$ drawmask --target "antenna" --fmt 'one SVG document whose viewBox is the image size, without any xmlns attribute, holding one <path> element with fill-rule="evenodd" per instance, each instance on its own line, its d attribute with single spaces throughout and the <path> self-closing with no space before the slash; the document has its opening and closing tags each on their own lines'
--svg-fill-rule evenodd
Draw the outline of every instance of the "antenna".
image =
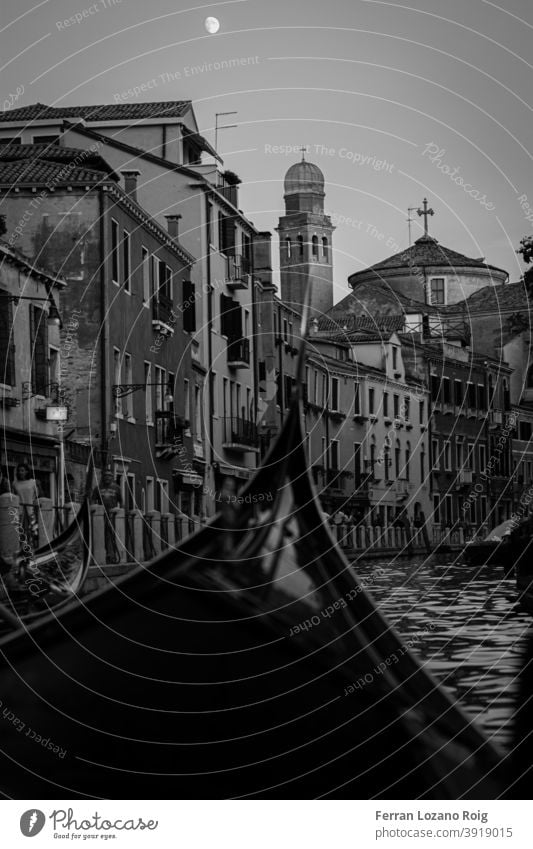
<svg viewBox="0 0 533 849">
<path fill-rule="evenodd" d="M 215 118 L 215 142 L 214 147 L 218 154 L 218 131 L 221 129 L 235 128 L 239 125 L 218 125 L 218 118 L 221 116 L 226 116 L 231 115 L 238 114 L 237 111 L 231 111 L 225 112 L 216 113 Z"/>
</svg>

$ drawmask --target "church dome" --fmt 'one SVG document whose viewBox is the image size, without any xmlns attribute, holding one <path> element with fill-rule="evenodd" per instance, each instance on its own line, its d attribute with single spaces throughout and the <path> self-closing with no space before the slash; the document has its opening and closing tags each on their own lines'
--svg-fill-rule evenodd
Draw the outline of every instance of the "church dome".
<svg viewBox="0 0 533 849">
<path fill-rule="evenodd" d="M 313 193 L 324 194 L 324 176 L 319 167 L 312 163 L 302 160 L 289 168 L 285 176 L 284 183 L 284 191 L 285 195 L 290 194 L 314 192 Z"/>
</svg>

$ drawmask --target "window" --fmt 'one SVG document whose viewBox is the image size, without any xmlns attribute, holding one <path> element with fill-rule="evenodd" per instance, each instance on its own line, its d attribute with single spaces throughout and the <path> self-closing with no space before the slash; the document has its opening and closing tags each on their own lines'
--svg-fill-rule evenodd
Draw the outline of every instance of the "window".
<svg viewBox="0 0 533 849">
<path fill-rule="evenodd" d="M 370 415 L 374 414 L 375 410 L 375 392 L 374 388 L 369 388 L 369 413 Z"/>
<path fill-rule="evenodd" d="M 442 381 L 442 385 L 443 401 L 444 404 L 451 404 L 451 386 L 449 377 L 444 377 Z"/>
<path fill-rule="evenodd" d="M 125 383 L 130 386 L 133 382 L 133 377 L 132 358 L 130 354 L 126 353 L 124 355 L 124 361 Z M 130 419 L 133 418 L 133 394 L 130 390 L 123 398 L 124 404 L 122 413 Z"/>
<path fill-rule="evenodd" d="M 419 402 L 419 422 L 421 425 L 424 424 L 425 412 L 425 403 L 426 402 L 423 401 Z"/>
<path fill-rule="evenodd" d="M 60 144 L 60 135 L 37 135 L 32 137 L 32 144 L 45 144 L 49 145 L 54 144 Z"/>
<path fill-rule="evenodd" d="M 15 373 L 15 351 L 14 338 L 13 303 L 3 296 L 0 301 L 0 383 L 9 386 L 14 386 L 16 382 Z M 8 294 L 3 289 L 2 294 Z"/>
<path fill-rule="evenodd" d="M 510 393 L 509 386 L 507 379 L 503 379 L 503 409 L 506 411 L 511 409 Z"/>
<path fill-rule="evenodd" d="M 393 410 L 394 418 L 398 418 L 399 416 L 399 395 L 395 394 L 393 394 Z"/>
<path fill-rule="evenodd" d="M 456 466 L 457 470 L 462 469 L 463 465 L 463 444 L 460 442 L 456 442 Z"/>
<path fill-rule="evenodd" d="M 451 446 L 449 441 L 445 441 L 444 446 L 444 469 L 447 471 L 451 471 Z"/>
<path fill-rule="evenodd" d="M 445 282 L 444 278 L 432 278 L 430 281 L 431 301 L 431 304 L 436 305 L 445 305 Z"/>
<path fill-rule="evenodd" d="M 411 452 L 410 445 L 408 442 L 405 452 L 405 478 L 408 482 L 410 479 L 410 464 Z"/>
<path fill-rule="evenodd" d="M 485 396 L 485 387 L 481 384 L 477 384 L 477 407 L 478 411 L 484 410 L 486 409 Z"/>
<path fill-rule="evenodd" d="M 183 314 L 183 328 L 185 332 L 194 333 L 196 330 L 196 300 L 195 285 L 193 282 L 185 280 L 182 287 L 183 295 L 183 304 L 182 308 Z"/>
<path fill-rule="evenodd" d="M 20 136 L 16 137 L 12 137 L 2 138 L 0 140 L 0 146 L 8 145 L 21 144 L 22 140 Z"/>
<path fill-rule="evenodd" d="M 145 505 L 145 509 L 147 513 L 154 511 L 154 480 L 152 476 L 147 476 L 146 479 Z"/>
<path fill-rule="evenodd" d="M 453 523 L 453 499 L 451 495 L 447 494 L 445 497 L 445 523 L 447 527 L 452 527 Z"/>
<path fill-rule="evenodd" d="M 479 511 L 479 517 L 480 523 L 486 522 L 487 512 L 487 500 L 486 496 L 481 496 L 479 503 L 480 504 Z"/>
<path fill-rule="evenodd" d="M 48 339 L 47 312 L 30 303 L 30 348 L 32 393 L 45 396 L 49 393 L 48 366 L 48 356 L 49 352 Z M 1 309 L 5 306 L 2 304 Z"/>
<path fill-rule="evenodd" d="M 404 399 L 404 417 L 406 421 L 410 421 L 410 398 L 406 396 Z"/>
<path fill-rule="evenodd" d="M 476 385 L 470 382 L 467 382 L 467 403 L 469 408 L 474 409 L 476 408 Z"/>
<path fill-rule="evenodd" d="M 486 446 L 482 444 L 478 445 L 479 459 L 479 466 L 478 468 L 480 472 L 485 471 L 486 467 Z"/>
<path fill-rule="evenodd" d="M 396 370 L 398 369 L 398 351 L 397 347 L 393 346 L 392 349 L 392 359 L 393 369 Z"/>
<path fill-rule="evenodd" d="M 285 317 L 283 320 L 283 337 L 285 342 L 289 341 L 288 340 L 288 321 Z"/>
<path fill-rule="evenodd" d="M 123 269 L 122 267 L 123 275 L 123 280 L 124 290 L 129 293 L 131 293 L 131 280 L 130 275 L 131 257 L 130 234 L 124 229 L 123 236 L 122 249 Z"/>
<path fill-rule="evenodd" d="M 375 478 L 376 456 L 376 446 L 373 441 L 370 446 L 370 469 L 372 477 Z"/>
<path fill-rule="evenodd" d="M 360 396 L 360 385 L 357 381 L 354 384 L 354 415 L 361 415 Z"/>
<path fill-rule="evenodd" d="M 155 368 L 155 407 L 156 413 L 164 410 L 165 378 L 165 369 L 156 365 Z"/>
<path fill-rule="evenodd" d="M 223 405 L 223 417 L 226 418 L 228 410 L 228 379 L 225 377 L 223 377 L 223 393 L 222 397 Z"/>
<path fill-rule="evenodd" d="M 303 238 L 300 234 L 297 238 L 299 251 L 299 257 L 302 258 L 304 257 L 304 242 Z"/>
<path fill-rule="evenodd" d="M 440 381 L 439 376 L 435 374 L 430 374 L 431 390 L 431 399 L 434 401 L 438 401 L 440 392 Z"/>
<path fill-rule="evenodd" d="M 195 384 L 194 391 L 195 415 L 195 438 L 196 442 L 202 442 L 203 435 L 202 432 L 202 396 L 201 387 L 197 384 Z"/>
<path fill-rule="evenodd" d="M 386 419 L 389 415 L 389 396 L 388 392 L 383 391 L 383 415 Z"/>
<path fill-rule="evenodd" d="M 150 286 L 150 259 L 148 250 L 144 246 L 141 247 L 142 263 L 142 274 L 143 296 L 143 305 L 148 307 L 151 293 Z"/>
<path fill-rule="evenodd" d="M 124 499 L 124 507 L 127 512 L 133 511 L 136 507 L 135 490 L 135 473 L 127 473 L 125 476 Z"/>
<path fill-rule="evenodd" d="M 327 263 L 329 259 L 328 241 L 326 237 L 322 237 L 322 256 Z"/>
<path fill-rule="evenodd" d="M 332 470 L 337 471 L 339 468 L 339 444 L 338 440 L 331 440 L 330 447 L 330 466 Z"/>
<path fill-rule="evenodd" d="M 462 407 L 463 399 L 463 385 L 461 380 L 456 379 L 454 382 L 454 400 L 455 406 Z"/>
<path fill-rule="evenodd" d="M 157 481 L 157 509 L 162 513 L 168 513 L 169 509 L 168 481 L 159 479 Z"/>
<path fill-rule="evenodd" d="M 152 367 L 150 362 L 144 361 L 145 403 L 145 419 L 147 424 L 153 424 L 153 396 L 151 382 L 151 371 Z"/>
<path fill-rule="evenodd" d="M 401 462 L 401 451 L 399 442 L 397 440 L 394 452 L 395 458 L 395 477 L 397 480 L 400 478 Z"/>
<path fill-rule="evenodd" d="M 186 420 L 190 423 L 190 389 L 189 380 L 185 378 L 184 383 L 184 416 Z M 190 429 L 188 426 L 186 433 L 190 436 Z"/>
<path fill-rule="evenodd" d="M 431 442 L 431 449 L 432 455 L 431 459 L 432 463 L 432 469 L 439 469 L 440 467 L 439 446 L 439 442 L 437 438 L 433 438 Z"/>
<path fill-rule="evenodd" d="M 335 411 L 339 410 L 339 382 L 338 378 L 331 378 L 331 410 Z"/>
<path fill-rule="evenodd" d="M 361 443 L 354 443 L 353 447 L 354 453 L 354 478 L 356 487 L 360 483 L 361 473 Z"/>
<path fill-rule="evenodd" d="M 420 476 L 421 484 L 424 485 L 426 473 L 425 468 L 425 448 L 426 447 L 422 446 L 420 454 Z"/>
<path fill-rule="evenodd" d="M 440 495 L 433 495 L 433 522 L 436 524 L 440 524 L 441 519 L 440 510 Z"/>
<path fill-rule="evenodd" d="M 112 282 L 119 286 L 119 227 L 118 222 L 112 219 L 111 224 L 111 255 L 112 277 Z"/>
<path fill-rule="evenodd" d="M 116 387 L 121 383 L 121 362 L 119 349 L 115 348 L 113 350 L 113 363 L 114 383 Z M 116 394 L 114 396 L 114 412 L 115 416 L 122 417 L 122 405 L 120 397 Z"/>
<path fill-rule="evenodd" d="M 60 374 L 60 354 L 58 349 L 54 347 L 49 347 L 49 356 L 48 360 L 49 364 L 49 369 L 48 380 L 49 384 L 59 383 Z"/>
<path fill-rule="evenodd" d="M 384 475 L 385 481 L 390 482 L 390 467 L 391 463 L 390 452 L 390 448 L 386 445 L 383 452 L 384 458 Z"/>
<path fill-rule="evenodd" d="M 285 242 L 286 246 L 286 253 L 287 259 L 291 259 L 291 241 L 290 237 L 287 237 Z"/>
<path fill-rule="evenodd" d="M 319 254 L 318 239 L 318 238 L 315 234 L 312 238 L 312 251 L 313 259 L 318 259 Z"/>
<path fill-rule="evenodd" d="M 217 380 L 217 376 L 216 372 L 212 371 L 211 374 L 211 394 L 212 414 L 214 417 L 218 417 L 218 402 L 217 391 L 218 387 Z"/>
</svg>

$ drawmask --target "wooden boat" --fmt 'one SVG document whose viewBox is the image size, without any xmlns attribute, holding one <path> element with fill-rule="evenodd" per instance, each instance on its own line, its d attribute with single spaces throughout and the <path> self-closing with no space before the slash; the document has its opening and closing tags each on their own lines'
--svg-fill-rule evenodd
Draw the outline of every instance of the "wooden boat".
<svg viewBox="0 0 533 849">
<path fill-rule="evenodd" d="M 11 720 L 0 723 L 1 792 L 15 798 L 413 798 L 496 798 L 509 782 L 501 755 L 411 654 L 408 644 L 386 622 L 337 547 L 323 520 L 308 469 L 303 444 L 301 399 L 295 397 L 281 434 L 235 505 L 221 493 L 221 511 L 200 532 L 109 586 L 0 639 L 2 698 Z"/>
<path fill-rule="evenodd" d="M 509 542 L 513 525 L 512 520 L 506 520 L 488 533 L 484 539 L 474 539 L 466 543 L 462 553 L 464 562 L 469 566 L 481 567 L 483 566 L 494 565 L 507 567 L 509 563 Z"/>
<path fill-rule="evenodd" d="M 0 634 L 22 627 L 52 611 L 56 612 L 80 593 L 86 579 L 90 563 L 92 546 L 89 498 L 87 494 L 81 507 L 68 526 L 59 536 L 35 550 L 30 557 L 19 553 L 10 564 L 4 561 L 0 586 Z M 87 473 L 86 493 L 89 493 L 92 474 L 92 462 Z"/>
</svg>

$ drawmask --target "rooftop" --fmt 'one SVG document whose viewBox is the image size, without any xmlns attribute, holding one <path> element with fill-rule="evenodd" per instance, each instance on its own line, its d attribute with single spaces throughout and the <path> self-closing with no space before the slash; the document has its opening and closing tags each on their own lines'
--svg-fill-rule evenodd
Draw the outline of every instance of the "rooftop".
<svg viewBox="0 0 533 849">
<path fill-rule="evenodd" d="M 409 248 L 391 256 L 363 270 L 350 275 L 349 282 L 351 286 L 356 286 L 360 280 L 369 275 L 380 277 L 380 272 L 413 268 L 416 273 L 416 268 L 448 266 L 453 269 L 469 267 L 487 270 L 506 275 L 505 271 L 489 264 L 485 263 L 484 258 L 472 258 L 440 245 L 435 238 L 428 236 L 422 236 Z"/>
<path fill-rule="evenodd" d="M 77 117 L 89 122 L 100 122 L 114 120 L 134 120 L 181 117 L 191 108 L 191 101 L 184 101 L 167 101 L 148 103 L 134 103 L 87 105 L 63 107 L 54 107 L 39 103 L 21 107 L 0 113 L 0 121 L 5 122 L 31 121 L 62 119 Z"/>
</svg>

